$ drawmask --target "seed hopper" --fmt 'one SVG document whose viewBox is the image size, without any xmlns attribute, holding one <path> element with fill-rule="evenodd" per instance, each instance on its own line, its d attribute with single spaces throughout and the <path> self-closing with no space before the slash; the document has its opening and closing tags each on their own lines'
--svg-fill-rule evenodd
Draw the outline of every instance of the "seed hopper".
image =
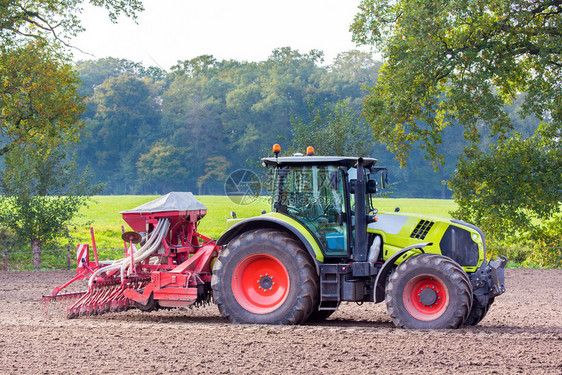
<svg viewBox="0 0 562 375">
<path fill-rule="evenodd" d="M 173 192 L 131 210 L 121 212 L 123 218 L 133 230 L 122 234 L 126 253 L 122 259 L 111 261 L 99 261 L 93 231 L 92 229 L 92 244 L 82 244 L 77 247 L 77 272 L 75 277 L 65 284 L 55 288 L 50 295 L 43 296 L 43 301 L 48 303 L 49 309 L 53 308 L 55 302 L 66 301 L 67 308 L 66 313 L 69 318 L 126 310 L 133 307 L 148 311 L 164 307 L 185 307 L 209 302 L 211 298 L 211 265 L 213 258 L 217 257 L 220 250 L 215 241 L 197 232 L 197 224 L 206 214 L 206 207 L 189 192 Z M 64 292 L 65 288 L 79 280 L 87 280 L 87 290 L 79 292 Z"/>
</svg>

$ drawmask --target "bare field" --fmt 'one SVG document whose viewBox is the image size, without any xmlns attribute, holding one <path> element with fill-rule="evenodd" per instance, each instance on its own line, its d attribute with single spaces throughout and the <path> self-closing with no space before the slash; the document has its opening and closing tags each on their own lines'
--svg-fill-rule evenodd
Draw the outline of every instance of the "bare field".
<svg viewBox="0 0 562 375">
<path fill-rule="evenodd" d="M 174 310 L 143 313 L 137 310 L 71 320 L 56 316 L 45 317 L 40 297 L 71 278 L 73 273 L 68 271 L 0 273 L 0 374 L 153 374 L 187 373 L 204 374 L 247 374 L 262 373 L 285 374 L 341 374 L 345 373 L 378 374 L 474 373 L 492 374 L 562 374 L 562 270 L 507 269 L 506 274 L 507 293 L 497 298 L 485 319 L 478 326 L 444 331 L 414 331 L 394 328 L 383 304 L 345 304 L 328 320 L 320 324 L 297 326 L 232 325 L 222 319 L 214 305 L 186 310 Z"/>
</svg>

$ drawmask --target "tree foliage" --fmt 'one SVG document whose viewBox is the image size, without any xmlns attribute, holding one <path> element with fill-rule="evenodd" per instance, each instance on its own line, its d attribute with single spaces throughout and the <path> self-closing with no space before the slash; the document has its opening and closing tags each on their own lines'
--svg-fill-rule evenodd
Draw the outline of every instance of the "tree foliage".
<svg viewBox="0 0 562 375">
<path fill-rule="evenodd" d="M 152 66 L 146 68 L 140 63 L 124 59 L 119 59 L 110 57 L 93 60 L 79 61 L 74 65 L 75 70 L 79 71 L 82 84 L 79 91 L 82 96 L 89 96 L 93 95 L 94 89 L 109 79 L 118 77 L 122 75 L 127 75 L 134 76 L 140 79 L 146 78 L 150 78 L 155 81 L 164 81 L 167 73 L 160 68 Z"/>
<path fill-rule="evenodd" d="M 77 146 L 79 163 L 83 165 L 92 165 L 94 176 L 97 180 L 104 183 L 108 181 L 108 175 L 112 177 L 112 185 L 107 186 L 107 193 L 115 193 L 117 189 L 125 193 L 141 192 L 135 189 L 137 177 L 136 170 L 136 164 L 141 154 L 148 152 L 152 143 L 160 139 L 159 128 L 160 115 L 159 104 L 157 100 L 161 87 L 149 78 L 140 79 L 134 76 L 126 74 L 107 79 L 97 87 L 93 95 L 87 100 L 88 110 L 85 118 L 85 133 L 82 137 L 82 143 Z"/>
<path fill-rule="evenodd" d="M 267 60 L 259 62 L 220 61 L 209 55 L 179 62 L 165 78 L 148 74 L 146 69 L 132 62 L 113 59 L 79 62 L 76 66 L 87 87 L 93 89 L 87 100 L 88 108 L 84 118 L 86 134 L 78 148 L 79 163 L 90 164 L 96 180 L 104 182 L 109 193 L 154 193 L 180 189 L 222 194 L 224 190 L 224 177 L 230 172 L 226 169 L 253 168 L 256 162 L 268 152 L 272 144 L 286 140 L 287 147 L 291 138 L 291 117 L 305 118 L 309 109 L 308 102 L 333 103 L 345 99 L 350 103 L 351 111 L 358 115 L 363 92 L 361 87 L 364 82 L 373 80 L 377 64 L 368 55 L 352 52 L 342 54 L 333 68 L 320 66 L 322 55 L 319 51 L 304 53 L 288 48 L 281 48 L 273 51 Z"/>
<path fill-rule="evenodd" d="M 522 117 L 532 115 L 542 120 L 551 122 L 559 130 L 561 126 L 562 70 L 561 48 L 562 42 L 562 3 L 558 0 L 531 1 L 527 0 L 473 1 L 414 1 L 362 0 L 359 11 L 351 27 L 355 42 L 370 44 L 383 53 L 385 62 L 379 75 L 379 81 L 365 101 L 365 114 L 376 129 L 376 138 L 387 143 L 389 148 L 404 165 L 411 150 L 417 141 L 437 167 L 443 160 L 439 147 L 443 144 L 442 133 L 443 129 L 458 121 L 464 128 L 464 137 L 469 143 L 467 155 L 477 154 L 481 128 L 486 125 L 492 135 L 504 140 L 513 127 L 503 108 L 520 93 L 526 93 L 521 113 Z"/>
<path fill-rule="evenodd" d="M 71 65 L 61 60 L 59 55 L 42 42 L 31 42 L 24 45 L 6 49 L 0 49 L 0 131 L 2 135 L 2 146 L 0 150 L 0 155 L 4 154 L 14 147 L 30 142 L 42 143 L 46 147 L 54 147 L 62 143 L 77 139 L 81 123 L 80 118 L 84 108 L 81 97 L 76 93 L 79 81 Z"/>
<path fill-rule="evenodd" d="M 60 46 L 83 29 L 78 18 L 85 0 L 32 0 L 28 1 L 0 0 L 0 131 L 3 143 L 0 149 L 1 156 L 14 147 L 34 141 L 38 144 L 43 144 L 45 148 L 54 147 L 62 143 L 76 140 L 81 126 L 80 116 L 83 109 L 82 100 L 77 91 L 79 81 L 69 62 L 69 57 Z M 107 8 L 111 20 L 115 20 L 121 14 L 135 17 L 137 12 L 142 10 L 142 4 L 137 0 L 91 0 L 87 3 Z"/>
<path fill-rule="evenodd" d="M 472 159 L 461 158 L 457 172 L 450 182 L 458 208 L 454 215 L 469 221 L 478 223 L 487 230 L 487 234 L 495 245 L 511 241 L 524 233 L 537 233 L 546 222 L 561 211 L 562 193 L 562 153 L 560 147 L 550 148 L 545 146 L 543 137 L 548 135 L 540 131 L 535 135 L 526 139 L 517 136 L 498 144 L 492 145 L 489 152 Z M 552 243 L 548 246 L 556 246 Z"/>
<path fill-rule="evenodd" d="M 184 181 L 190 177 L 190 172 L 189 165 L 186 161 L 188 156 L 189 149 L 181 148 L 168 144 L 162 142 L 158 142 L 152 146 L 148 152 L 141 155 L 136 165 L 139 177 L 137 181 L 138 185 L 142 187 L 142 191 L 146 193 L 151 193 L 150 188 L 152 188 L 156 191 L 175 190 L 177 189 L 182 190 L 182 185 L 181 181 Z"/>
<path fill-rule="evenodd" d="M 313 146 L 317 155 L 360 156 L 364 157 L 371 155 L 373 150 L 371 130 L 350 105 L 350 100 L 341 100 L 334 104 L 328 102 L 322 106 L 316 106 L 310 101 L 308 118 L 303 119 L 298 117 L 292 119 L 293 141 L 291 151 L 304 153 L 308 146 Z"/>
<path fill-rule="evenodd" d="M 106 8 L 110 19 L 115 23 L 121 14 L 131 17 L 135 19 L 138 12 L 143 10 L 141 0 L 28 0 L 24 1 L 18 0 L 0 0 L 0 35 L 4 42 L 14 42 L 27 38 L 37 38 L 63 41 L 83 31 L 79 17 L 83 10 L 83 5 L 87 3 L 96 6 Z"/>
<path fill-rule="evenodd" d="M 65 153 L 59 150 L 53 150 L 45 155 L 43 149 L 33 145 L 26 150 L 20 149 L 16 152 L 9 153 L 5 158 L 6 166 L 1 175 L 2 179 L 0 185 L 2 196 L 0 203 L 0 223 L 11 230 L 23 243 L 27 242 L 31 245 L 35 269 L 40 269 L 42 248 L 46 243 L 62 236 L 69 236 L 68 225 L 71 219 L 75 217 L 79 209 L 86 204 L 91 195 L 100 191 L 100 185 L 92 185 L 87 173 L 78 174 L 76 164 L 65 159 Z"/>
<path fill-rule="evenodd" d="M 457 124 L 463 127 L 464 151 L 450 184 L 459 207 L 455 215 L 482 227 L 496 245 L 528 240 L 557 246 L 548 233 L 559 224 L 556 214 L 560 212 L 562 177 L 561 171 L 562 97 L 562 2 L 558 0 L 441 1 L 377 0 L 363 0 L 352 27 L 354 41 L 371 45 L 383 53 L 385 63 L 379 73 L 379 79 L 364 102 L 365 116 L 375 129 L 375 138 L 386 143 L 403 166 L 414 147 L 419 147 L 437 169 L 444 161 L 443 151 L 449 141 L 444 138 L 445 130 Z"/>
<path fill-rule="evenodd" d="M 35 268 L 40 268 L 42 245 L 56 237 L 67 233 L 66 225 L 86 201 L 86 196 L 98 188 L 88 188 L 89 184 L 84 175 L 78 177 L 75 172 L 75 164 L 66 161 L 62 148 L 78 138 L 82 127 L 81 115 L 84 109 L 83 99 L 78 92 L 79 81 L 69 61 L 70 57 L 66 52 L 69 38 L 83 30 L 79 18 L 83 5 L 87 3 L 106 8 L 111 19 L 115 22 L 120 13 L 135 18 L 137 12 L 143 10 L 139 0 L 0 0 L 0 156 L 4 156 L 4 167 L 1 186 L 3 194 L 0 210 L 0 222 L 13 231 L 21 239 L 31 242 Z"/>
<path fill-rule="evenodd" d="M 224 184 L 227 178 L 227 171 L 231 164 L 225 156 L 215 156 L 207 159 L 205 165 L 205 174 L 201 176 L 197 179 L 197 185 L 199 189 L 199 194 L 203 194 L 205 191 L 205 185 L 212 181 L 218 182 Z"/>
</svg>

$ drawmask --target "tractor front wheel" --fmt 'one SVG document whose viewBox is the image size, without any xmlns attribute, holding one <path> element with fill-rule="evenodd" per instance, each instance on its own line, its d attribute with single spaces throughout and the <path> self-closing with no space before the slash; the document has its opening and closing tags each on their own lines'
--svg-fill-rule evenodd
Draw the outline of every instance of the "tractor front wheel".
<svg viewBox="0 0 562 375">
<path fill-rule="evenodd" d="M 473 302 L 472 308 L 467 319 L 465 320 L 464 325 L 477 325 L 486 315 L 490 307 L 494 303 L 494 298 L 489 298 L 487 304 L 481 304 L 475 296 Z"/>
<path fill-rule="evenodd" d="M 231 241 L 218 257 L 213 270 L 212 284 L 214 300 L 223 316 L 236 323 L 283 324 L 299 324 L 304 322 L 318 301 L 318 279 L 312 259 L 296 240 L 283 232 L 269 229 L 259 229 L 244 234 Z"/>
<path fill-rule="evenodd" d="M 449 258 L 434 254 L 422 254 L 408 259 L 398 266 L 389 279 L 386 289 L 386 296 L 387 310 L 396 326 L 405 328 L 418 329 L 430 329 L 457 328 L 462 325 L 471 310 L 472 300 L 472 287 L 468 278 L 462 267 Z"/>
</svg>

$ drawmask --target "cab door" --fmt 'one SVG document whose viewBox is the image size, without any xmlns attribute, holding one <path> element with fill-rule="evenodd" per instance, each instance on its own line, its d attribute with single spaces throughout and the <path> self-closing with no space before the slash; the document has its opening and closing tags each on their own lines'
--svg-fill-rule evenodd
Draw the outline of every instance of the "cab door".
<svg viewBox="0 0 562 375">
<path fill-rule="evenodd" d="M 278 206 L 283 208 L 282 211 L 303 223 L 316 238 L 326 257 L 342 257 L 348 255 L 348 238 L 345 220 L 341 220 L 345 215 L 344 184 L 345 180 L 343 173 L 337 166 L 294 166 L 284 172 L 281 195 L 275 199 L 280 203 Z"/>
</svg>

